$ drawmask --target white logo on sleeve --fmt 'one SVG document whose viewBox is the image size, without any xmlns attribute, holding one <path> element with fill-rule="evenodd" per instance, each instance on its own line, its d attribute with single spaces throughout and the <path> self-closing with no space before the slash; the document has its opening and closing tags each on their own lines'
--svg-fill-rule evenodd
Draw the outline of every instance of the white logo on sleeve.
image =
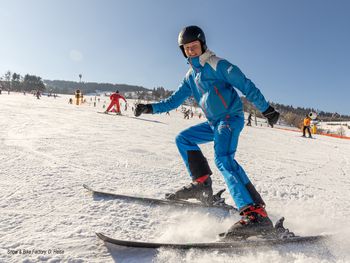
<svg viewBox="0 0 350 263">
<path fill-rule="evenodd" d="M 227 71 L 229 75 L 232 70 L 233 68 L 232 64 L 227 70 Z"/>
</svg>

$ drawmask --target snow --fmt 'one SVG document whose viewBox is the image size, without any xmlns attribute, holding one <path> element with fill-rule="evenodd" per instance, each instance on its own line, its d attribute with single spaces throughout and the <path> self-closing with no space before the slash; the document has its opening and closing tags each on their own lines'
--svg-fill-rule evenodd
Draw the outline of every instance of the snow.
<svg viewBox="0 0 350 263">
<path fill-rule="evenodd" d="M 150 206 L 117 200 L 93 198 L 91 194 L 82 187 L 83 183 L 100 190 L 160 198 L 166 193 L 189 183 L 189 178 L 174 143 L 175 137 L 179 131 L 204 120 L 196 118 L 185 120 L 180 112 L 171 111 L 171 115 L 143 115 L 137 119 L 132 117 L 131 109 L 120 117 L 95 113 L 102 110 L 103 100 L 95 108 L 87 97 L 89 103 L 79 106 L 67 104 L 69 96 L 35 98 L 30 95 L 13 93 L 0 95 L 0 262 L 209 262 L 350 262 L 349 220 L 350 216 L 350 141 L 316 135 L 316 139 L 301 138 L 299 133 L 259 126 L 246 127 L 242 132 L 236 157 L 266 201 L 270 217 L 275 221 L 283 215 L 286 219 L 286 227 L 301 235 L 331 234 L 332 238 L 323 245 L 293 245 L 235 250 L 225 252 L 192 250 L 188 251 L 132 249 L 105 244 L 95 236 L 95 232 L 101 232 L 116 238 L 149 241 L 184 242 L 202 242 L 215 240 L 217 233 L 224 231 L 237 220 L 239 216 L 206 209 L 186 209 Z M 225 187 L 224 180 L 214 165 L 212 143 L 201 146 L 213 170 L 214 192 Z M 225 193 L 228 203 L 233 204 L 232 199 Z"/>
<path fill-rule="evenodd" d="M 350 122 L 338 122 L 334 121 L 336 122 L 319 122 L 317 126 L 322 129 L 326 132 L 328 131 L 328 132 L 336 134 L 345 136 L 350 137 Z"/>
</svg>

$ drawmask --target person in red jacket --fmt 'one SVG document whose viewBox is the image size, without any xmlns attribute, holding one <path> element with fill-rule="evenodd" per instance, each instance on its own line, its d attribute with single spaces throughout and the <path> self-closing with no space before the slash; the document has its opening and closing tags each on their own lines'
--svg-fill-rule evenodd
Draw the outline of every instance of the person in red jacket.
<svg viewBox="0 0 350 263">
<path fill-rule="evenodd" d="M 111 101 L 106 111 L 105 110 L 105 114 L 106 112 L 107 114 L 114 105 L 116 106 L 116 113 L 119 115 L 121 115 L 119 100 L 120 99 L 124 100 L 126 104 L 126 99 L 121 95 L 120 95 L 118 90 L 110 96 L 110 99 Z"/>
</svg>

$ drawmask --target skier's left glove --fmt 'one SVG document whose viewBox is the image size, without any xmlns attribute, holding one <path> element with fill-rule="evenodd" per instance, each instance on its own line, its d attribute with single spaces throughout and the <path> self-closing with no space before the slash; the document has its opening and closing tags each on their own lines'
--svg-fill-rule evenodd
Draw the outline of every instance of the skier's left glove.
<svg viewBox="0 0 350 263">
<path fill-rule="evenodd" d="M 152 113 L 153 113 L 153 109 L 151 104 L 137 104 L 135 109 L 134 114 L 137 118 L 139 116 L 143 113 L 147 113 L 145 114 Z"/>
<path fill-rule="evenodd" d="M 269 106 L 267 110 L 262 113 L 264 117 L 268 119 L 268 122 L 271 127 L 273 127 L 273 125 L 277 123 L 278 119 L 279 119 L 280 113 L 275 110 L 272 106 Z"/>
</svg>

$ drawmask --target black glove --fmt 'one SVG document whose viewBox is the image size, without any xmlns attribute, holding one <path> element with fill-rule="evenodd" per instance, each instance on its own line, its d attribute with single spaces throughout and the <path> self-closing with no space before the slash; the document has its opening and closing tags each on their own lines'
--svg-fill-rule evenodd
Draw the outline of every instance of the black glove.
<svg viewBox="0 0 350 263">
<path fill-rule="evenodd" d="M 267 110 L 262 113 L 264 117 L 268 119 L 268 122 L 271 127 L 273 127 L 273 125 L 277 123 L 278 120 L 280 115 L 279 112 L 278 112 L 271 106 L 269 106 Z"/>
<path fill-rule="evenodd" d="M 135 109 L 134 114 L 137 118 L 139 116 L 143 113 L 153 113 L 153 109 L 151 104 L 137 104 Z"/>
</svg>

